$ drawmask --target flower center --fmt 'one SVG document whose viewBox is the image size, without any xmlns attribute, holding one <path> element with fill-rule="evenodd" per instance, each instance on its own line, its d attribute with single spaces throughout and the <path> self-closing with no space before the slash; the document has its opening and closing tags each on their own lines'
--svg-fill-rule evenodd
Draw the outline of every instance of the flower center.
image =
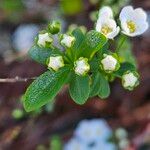
<svg viewBox="0 0 150 150">
<path fill-rule="evenodd" d="M 108 25 L 104 25 L 103 27 L 102 25 L 101 32 L 105 35 L 106 35 L 111 32 L 113 31 L 112 28 L 111 29 Z"/>
<path fill-rule="evenodd" d="M 130 33 L 134 33 L 136 30 L 136 25 L 133 21 L 129 20 L 131 21 L 127 21 L 127 26 L 129 29 Z"/>
</svg>

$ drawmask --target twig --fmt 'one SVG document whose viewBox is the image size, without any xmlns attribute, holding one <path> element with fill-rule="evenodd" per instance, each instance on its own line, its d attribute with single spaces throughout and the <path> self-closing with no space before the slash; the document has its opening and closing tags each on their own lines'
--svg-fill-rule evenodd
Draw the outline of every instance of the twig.
<svg viewBox="0 0 150 150">
<path fill-rule="evenodd" d="M 14 78 L 0 78 L 0 83 L 9 83 L 22 82 L 27 82 L 29 80 L 33 80 L 37 78 L 37 77 L 26 78 L 22 78 L 17 76 Z"/>
</svg>

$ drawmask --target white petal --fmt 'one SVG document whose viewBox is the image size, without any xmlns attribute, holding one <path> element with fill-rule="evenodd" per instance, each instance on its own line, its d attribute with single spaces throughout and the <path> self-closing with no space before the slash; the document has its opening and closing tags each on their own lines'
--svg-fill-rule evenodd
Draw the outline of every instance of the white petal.
<svg viewBox="0 0 150 150">
<path fill-rule="evenodd" d="M 128 27 L 127 26 L 127 22 L 123 20 L 122 22 L 121 20 L 121 26 L 123 30 L 123 32 L 129 33 L 130 32 Z"/>
<path fill-rule="evenodd" d="M 112 10 L 109 6 L 106 6 L 102 7 L 99 11 L 99 17 L 100 17 L 104 16 L 109 18 L 113 18 L 113 14 Z"/>
<path fill-rule="evenodd" d="M 136 31 L 137 35 L 140 35 L 144 33 L 148 28 L 149 27 L 148 22 L 144 22 L 139 24 L 138 23 L 137 33 Z"/>
<path fill-rule="evenodd" d="M 120 20 L 128 20 L 126 19 L 130 18 L 131 14 L 133 14 L 134 10 L 133 12 L 133 7 L 131 6 L 127 6 L 125 7 L 121 10 L 120 17 L 119 15 Z"/>
<path fill-rule="evenodd" d="M 120 31 L 120 27 L 118 26 L 112 33 L 108 34 L 108 38 L 111 39 L 112 39 L 117 36 Z"/>
<path fill-rule="evenodd" d="M 96 28 L 96 31 L 101 32 L 101 29 L 102 25 L 101 27 L 102 24 L 100 20 L 97 20 L 96 26 L 95 30 Z"/>
<path fill-rule="evenodd" d="M 105 24 L 109 26 L 109 27 L 114 29 L 115 27 L 116 29 L 116 23 L 114 19 L 107 18 L 103 18 L 102 23 L 103 24 Z"/>
<path fill-rule="evenodd" d="M 147 15 L 145 11 L 141 8 L 136 8 L 134 11 L 134 12 L 138 19 L 143 20 L 147 20 Z"/>
<path fill-rule="evenodd" d="M 115 20 L 111 19 L 109 19 L 108 23 L 109 27 L 110 27 L 114 29 L 117 27 Z"/>
</svg>

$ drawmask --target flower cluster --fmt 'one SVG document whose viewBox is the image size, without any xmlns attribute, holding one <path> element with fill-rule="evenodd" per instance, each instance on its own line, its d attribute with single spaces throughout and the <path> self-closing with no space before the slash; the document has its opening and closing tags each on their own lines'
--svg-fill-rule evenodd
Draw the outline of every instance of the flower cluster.
<svg viewBox="0 0 150 150">
<path fill-rule="evenodd" d="M 143 33 L 147 30 L 148 26 L 147 20 L 147 16 L 143 9 L 139 8 L 135 9 L 131 6 L 127 6 L 122 9 L 119 16 L 121 27 L 118 26 L 113 16 L 113 13 L 110 7 L 106 6 L 99 10 L 99 13 L 95 28 L 87 32 L 80 30 L 80 28 L 77 28 L 70 32 L 63 34 L 61 32 L 61 25 L 58 21 L 54 21 L 48 25 L 47 29 L 39 33 L 32 48 L 30 49 L 29 54 L 31 58 L 40 63 L 47 65 L 48 71 L 42 75 L 30 85 L 24 96 L 24 105 L 26 110 L 30 111 L 40 107 L 44 105 L 49 101 L 54 99 L 57 94 L 64 84 L 69 84 L 69 92 L 72 99 L 78 104 L 83 104 L 87 101 L 89 97 L 98 96 L 101 98 L 107 98 L 110 94 L 110 88 L 109 83 L 118 77 L 121 79 L 123 87 L 129 90 L 133 90 L 139 83 L 139 76 L 136 67 L 131 63 L 122 61 L 122 58 L 118 54 L 116 48 L 116 52 L 110 51 L 109 39 L 114 39 L 120 32 L 131 37 L 139 35 Z M 54 35 L 58 37 L 58 44 L 61 48 L 54 44 Z"/>
<path fill-rule="evenodd" d="M 132 37 L 140 35 L 145 32 L 148 28 L 147 16 L 143 9 L 139 8 L 135 9 L 131 6 L 127 6 L 123 8 L 119 16 L 121 27 L 117 26 L 117 24 L 113 17 L 113 13 L 110 7 L 106 6 L 101 9 L 100 8 L 98 19 L 96 25 L 96 31 L 100 32 L 106 36 L 107 38 L 112 39 L 117 36 L 120 31 L 121 30 L 122 30 L 123 35 L 124 34 Z"/>
<path fill-rule="evenodd" d="M 100 150 L 100 149 L 105 150 L 116 150 L 116 145 L 110 142 L 109 141 L 112 135 L 112 131 L 110 127 L 108 125 L 106 121 L 102 119 L 95 119 L 91 120 L 84 120 L 79 123 L 74 133 L 74 137 L 64 146 L 64 150 Z"/>
</svg>

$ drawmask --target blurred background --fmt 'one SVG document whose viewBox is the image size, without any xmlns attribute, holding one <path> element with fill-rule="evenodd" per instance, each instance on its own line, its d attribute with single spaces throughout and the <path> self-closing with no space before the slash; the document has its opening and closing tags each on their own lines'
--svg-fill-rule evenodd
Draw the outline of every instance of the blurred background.
<svg viewBox="0 0 150 150">
<path fill-rule="evenodd" d="M 62 150 L 64 146 L 74 135 L 74 131 L 82 120 L 89 119 L 104 119 L 111 129 L 115 136 L 117 130 L 122 135 L 126 134 L 125 140 L 120 141 L 117 136 L 112 139 L 118 150 L 150 150 L 150 28 L 146 33 L 139 37 L 133 38 L 126 43 L 122 50 L 127 50 L 123 54 L 129 60 L 137 64 L 141 77 L 140 85 L 132 92 L 127 91 L 122 88 L 120 81 L 116 80 L 111 86 L 111 96 L 105 100 L 101 100 L 97 97 L 91 99 L 83 106 L 76 105 L 71 99 L 68 93 L 67 87 L 63 88 L 53 103 L 49 103 L 41 109 L 31 113 L 26 113 L 23 108 L 21 98 L 29 84 L 32 82 L 32 79 L 27 82 L 4 83 L 0 83 L 0 150 Z M 13 78 L 17 76 L 24 78 L 30 78 L 38 76 L 46 70 L 46 67 L 39 65 L 27 56 L 27 52 L 32 45 L 35 37 L 41 29 L 42 30 L 51 20 L 59 20 L 62 24 L 62 32 L 65 32 L 69 28 L 73 28 L 77 25 L 81 26 L 84 30 L 93 28 L 96 14 L 96 11 L 102 6 L 111 6 L 116 16 L 117 17 L 122 7 L 130 4 L 136 7 L 142 7 L 148 13 L 148 20 L 150 23 L 150 0 L 0 0 L 0 78 Z M 70 148 L 64 150 L 79 150 Z M 91 150 L 100 150 L 94 148 Z"/>
</svg>

